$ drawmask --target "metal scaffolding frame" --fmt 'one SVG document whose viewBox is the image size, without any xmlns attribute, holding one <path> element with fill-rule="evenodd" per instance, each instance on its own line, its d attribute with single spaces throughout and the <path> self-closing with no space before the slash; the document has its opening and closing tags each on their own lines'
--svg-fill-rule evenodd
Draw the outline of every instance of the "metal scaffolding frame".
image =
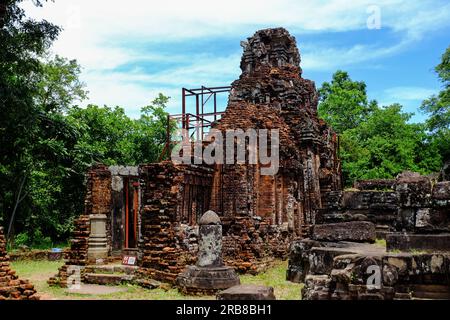
<svg viewBox="0 0 450 320">
<path fill-rule="evenodd" d="M 181 123 L 181 129 L 185 129 L 193 139 L 194 135 L 197 142 L 204 138 L 205 129 L 211 127 L 212 123 L 218 120 L 224 112 L 224 110 L 219 110 L 218 107 L 217 98 L 218 94 L 227 93 L 231 91 L 231 86 L 209 87 L 201 86 L 200 88 L 190 89 L 182 88 L 182 114 L 167 115 L 167 120 L 166 143 L 159 159 L 160 162 L 169 151 L 170 153 L 171 145 L 176 142 L 171 140 L 171 124 L 174 120 L 177 124 L 177 125 Z M 188 108 L 187 101 L 189 97 L 195 97 L 195 113 L 187 112 Z M 213 112 L 205 112 L 205 107 L 209 101 L 213 101 Z M 208 118 L 213 118 L 213 120 L 209 120 Z"/>
</svg>

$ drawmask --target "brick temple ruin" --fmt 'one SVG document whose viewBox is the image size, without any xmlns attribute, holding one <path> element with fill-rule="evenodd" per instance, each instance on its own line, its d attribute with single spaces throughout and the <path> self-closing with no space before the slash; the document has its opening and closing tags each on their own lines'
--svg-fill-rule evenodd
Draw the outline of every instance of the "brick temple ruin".
<svg viewBox="0 0 450 320">
<path fill-rule="evenodd" d="M 115 283 L 112 276 L 96 276 L 96 270 L 117 270 L 107 264 L 127 256 L 136 257 L 137 265 L 118 268 L 126 273 L 127 279 L 151 288 L 154 280 L 175 284 L 177 277 L 190 265 L 195 265 L 198 249 L 198 220 L 210 209 L 219 215 L 222 225 L 222 250 L 224 264 L 241 273 L 257 273 L 263 271 L 276 258 L 289 258 L 288 280 L 305 282 L 304 299 L 358 299 L 371 298 L 390 299 L 411 296 L 411 291 L 423 292 L 431 288 L 445 295 L 448 291 L 449 258 L 446 254 L 450 249 L 448 234 L 450 202 L 449 182 L 432 183 L 430 178 L 407 172 L 394 180 L 360 181 L 353 192 L 343 190 L 339 154 L 339 138 L 317 114 L 318 95 L 313 81 L 302 78 L 299 52 L 294 38 L 283 28 L 258 30 L 248 41 L 242 42 L 241 76 L 229 87 L 202 88 L 214 95 L 214 121 L 207 120 L 208 114 L 203 112 L 203 95 L 200 112 L 198 91 L 183 88 L 182 129 L 191 129 L 189 119 L 196 119 L 198 136 L 205 149 L 211 142 L 203 131 L 206 123 L 213 129 L 223 132 L 233 129 L 279 129 L 279 171 L 273 175 L 261 175 L 263 164 L 178 164 L 170 160 L 130 167 L 95 165 L 88 173 L 85 211 L 76 222 L 71 247 L 66 254 L 66 262 L 57 275 L 49 280 L 50 285 L 68 286 L 69 268 L 76 266 L 80 268 L 82 281 L 90 283 Z M 366 285 L 368 266 L 381 268 L 382 286 L 376 290 Z M 388 250 L 427 250 L 428 255 L 408 252 L 404 254 L 391 253 L 372 243 L 378 238 L 386 238 Z M 225 112 L 216 112 L 216 93 L 230 90 Z M 184 99 L 187 92 L 197 97 L 196 115 L 187 113 Z M 168 137 L 167 150 L 172 145 Z"/>
<path fill-rule="evenodd" d="M 277 175 L 261 175 L 259 164 L 184 165 L 166 161 L 132 167 L 107 167 L 100 165 L 92 168 L 88 173 L 87 192 L 84 214 L 77 220 L 70 251 L 67 255 L 67 263 L 49 283 L 65 285 L 67 266 L 76 265 L 85 267 L 101 259 L 105 261 L 124 255 L 135 255 L 139 262 L 138 274 L 162 281 L 173 282 L 186 265 L 194 263 L 196 258 L 198 229 L 197 222 L 203 213 L 213 209 L 223 222 L 223 252 L 225 264 L 239 271 L 256 273 L 262 270 L 276 257 L 286 257 L 291 239 L 307 234 L 314 223 L 317 211 L 322 205 L 324 193 L 341 189 L 340 163 L 337 155 L 338 137 L 317 115 L 318 95 L 313 82 L 301 77 L 300 56 L 295 40 L 284 28 L 260 30 L 242 44 L 244 51 L 241 62 L 242 75 L 232 85 L 226 109 L 210 128 L 222 131 L 233 129 L 280 129 L 279 168 Z"/>
</svg>

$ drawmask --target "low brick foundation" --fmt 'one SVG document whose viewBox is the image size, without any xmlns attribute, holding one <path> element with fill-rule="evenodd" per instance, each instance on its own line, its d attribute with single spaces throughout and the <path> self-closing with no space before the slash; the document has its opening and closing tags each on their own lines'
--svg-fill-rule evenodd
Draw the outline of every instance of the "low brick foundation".
<svg viewBox="0 0 450 320">
<path fill-rule="evenodd" d="M 34 287 L 28 280 L 20 279 L 10 267 L 10 261 L 6 251 L 6 241 L 3 233 L 3 229 L 4 228 L 0 227 L 0 300 L 39 300 L 39 296 L 37 295 Z"/>
</svg>

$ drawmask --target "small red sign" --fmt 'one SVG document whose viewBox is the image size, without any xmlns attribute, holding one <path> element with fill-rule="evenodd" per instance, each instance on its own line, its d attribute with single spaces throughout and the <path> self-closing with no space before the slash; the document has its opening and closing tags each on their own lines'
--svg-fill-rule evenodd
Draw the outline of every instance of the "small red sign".
<svg viewBox="0 0 450 320">
<path fill-rule="evenodd" d="M 135 256 L 124 256 L 123 259 L 122 264 L 125 265 L 136 265 L 136 260 L 137 260 Z"/>
</svg>

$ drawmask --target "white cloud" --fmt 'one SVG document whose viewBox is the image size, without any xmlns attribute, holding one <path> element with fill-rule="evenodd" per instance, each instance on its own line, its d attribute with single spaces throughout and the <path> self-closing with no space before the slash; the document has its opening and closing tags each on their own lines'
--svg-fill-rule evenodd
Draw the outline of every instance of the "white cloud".
<svg viewBox="0 0 450 320">
<path fill-rule="evenodd" d="M 229 85 L 239 74 L 239 66 L 240 56 L 236 55 L 231 56 L 222 58 L 206 57 L 197 58 L 193 57 L 191 64 L 174 68 L 167 70 L 162 70 L 155 73 L 145 72 L 138 69 L 127 72 L 123 72 L 99 70 L 92 70 L 85 72 L 82 76 L 82 80 L 88 84 L 90 103 L 102 105 L 117 105 L 126 107 L 127 113 L 136 118 L 139 114 L 140 107 L 144 106 L 156 97 L 160 92 L 171 97 L 168 110 L 172 113 L 179 113 L 181 104 L 180 98 L 182 87 L 200 87 L 201 85 L 214 86 Z M 229 79 L 228 83 L 224 83 L 224 79 Z"/>
<path fill-rule="evenodd" d="M 426 99 L 438 91 L 435 89 L 419 87 L 409 86 L 400 86 L 398 87 L 393 87 L 385 90 L 384 93 L 387 100 L 399 101 L 400 102 L 402 101 L 417 100 L 421 101 Z"/>
<path fill-rule="evenodd" d="M 52 49 L 57 53 L 70 58 L 76 58 L 84 68 L 82 79 L 87 82 L 91 103 L 102 104 L 119 104 L 127 108 L 128 113 L 135 114 L 137 108 L 145 104 L 160 91 L 173 96 L 172 108 L 179 104 L 179 90 L 182 86 L 211 85 L 221 85 L 236 78 L 239 73 L 239 57 L 241 52 L 225 56 L 193 56 L 181 52 L 168 56 L 158 52 L 137 50 L 134 46 L 119 45 L 119 40 L 126 40 L 133 44 L 182 41 L 195 41 L 199 38 L 232 36 L 243 39 L 259 28 L 284 26 L 292 33 L 337 32 L 367 29 L 366 22 L 369 15 L 367 8 L 374 4 L 381 8 L 381 28 L 392 30 L 397 36 L 398 42 L 387 46 L 383 44 L 358 44 L 335 47 L 323 47 L 301 43 L 303 66 L 304 70 L 332 70 L 352 64 L 370 61 L 380 57 L 385 57 L 404 50 L 412 43 L 419 40 L 427 33 L 450 25 L 450 4 L 442 1 L 372 0 L 362 0 L 357 3 L 345 0 L 317 1 L 230 0 L 213 2 L 206 0 L 176 1 L 172 0 L 160 1 L 136 0 L 121 1 L 101 0 L 57 0 L 43 4 L 45 8 L 35 8 L 30 0 L 23 3 L 28 14 L 37 18 L 44 18 L 65 28 Z M 163 62 L 184 62 L 182 67 L 170 67 L 155 74 L 136 69 L 128 72 L 109 71 L 116 67 L 138 61 L 149 61 L 155 64 Z"/>
<path fill-rule="evenodd" d="M 398 86 L 386 89 L 380 94 L 376 95 L 381 98 L 379 102 L 379 106 L 388 106 L 397 103 L 402 104 L 404 112 L 412 113 L 414 114 L 409 122 L 417 123 L 425 121 L 425 116 L 420 109 L 422 101 L 426 99 L 432 95 L 437 93 L 439 89 L 428 88 L 415 86 Z"/>
<path fill-rule="evenodd" d="M 407 46 L 410 42 L 409 40 L 405 40 L 391 46 L 385 47 L 379 47 L 372 45 L 364 45 L 358 44 L 351 47 L 343 47 L 339 48 L 327 47 L 322 47 L 315 45 L 310 46 L 306 45 L 303 47 L 302 62 L 302 68 L 306 70 L 334 70 L 348 66 L 389 56 L 398 52 Z"/>
</svg>

